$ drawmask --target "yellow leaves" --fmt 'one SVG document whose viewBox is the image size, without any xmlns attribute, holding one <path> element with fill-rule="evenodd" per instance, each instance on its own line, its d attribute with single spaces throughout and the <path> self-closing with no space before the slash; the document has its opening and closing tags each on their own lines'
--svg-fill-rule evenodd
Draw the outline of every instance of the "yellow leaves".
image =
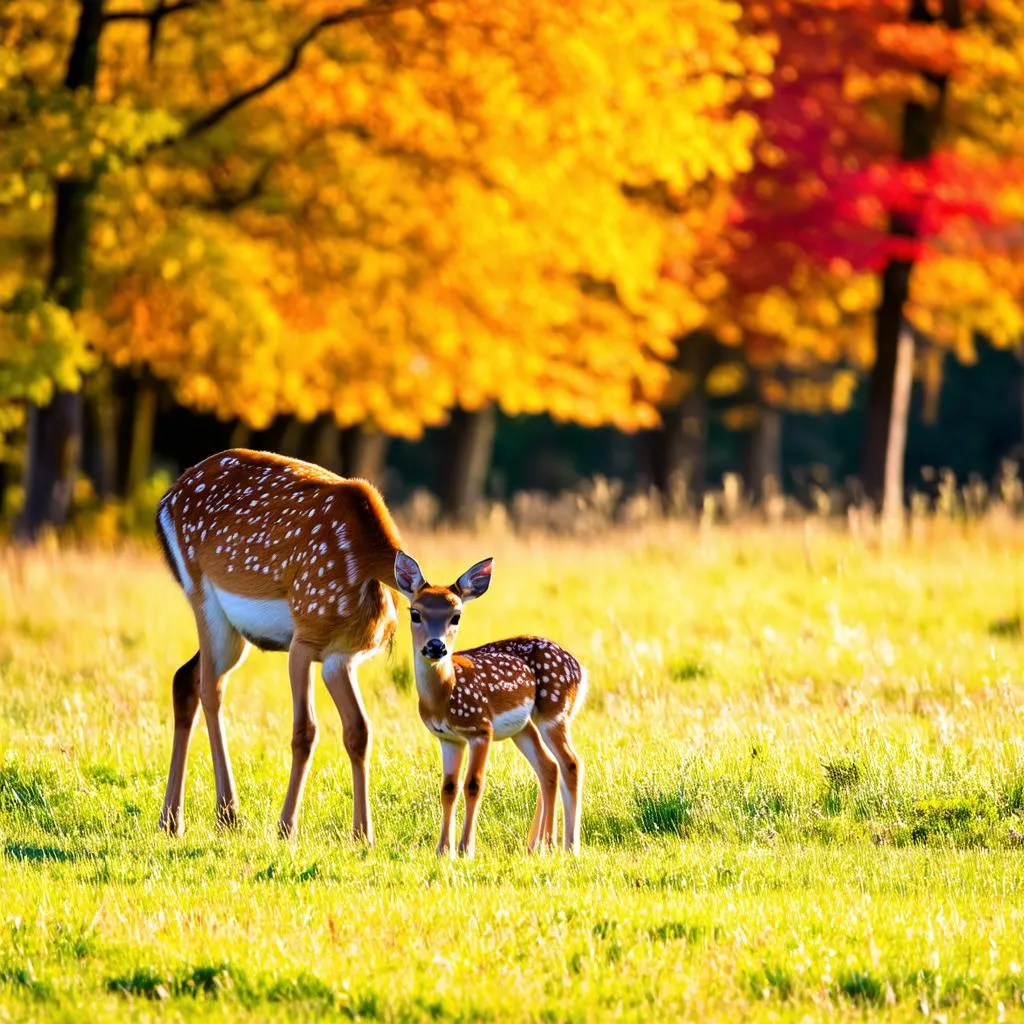
<svg viewBox="0 0 1024 1024">
<path fill-rule="evenodd" d="M 853 314 L 865 313 L 875 308 L 880 298 L 879 282 L 875 276 L 861 275 L 848 284 L 844 284 L 839 290 L 836 299 L 839 307 L 844 313 Z"/>
<path fill-rule="evenodd" d="M 169 258 L 163 262 L 160 269 L 161 275 L 165 281 L 172 281 L 180 275 L 182 267 L 180 260 L 173 258 Z"/>
<path fill-rule="evenodd" d="M 730 362 L 728 363 L 720 363 L 713 367 L 706 378 L 706 389 L 709 394 L 716 397 L 724 397 L 738 392 L 745 385 L 747 377 L 745 369 L 741 363 Z"/>
<path fill-rule="evenodd" d="M 46 299 L 41 281 L 30 281 L 0 307 L 0 404 L 22 399 L 43 404 L 49 400 L 55 388 L 78 389 L 83 374 L 94 365 L 84 336 L 69 312 Z"/>
<path fill-rule="evenodd" d="M 858 376 L 853 371 L 841 371 L 834 374 L 829 385 L 827 399 L 828 407 L 835 412 L 843 412 L 849 408 L 858 383 Z"/>
<path fill-rule="evenodd" d="M 257 424 L 284 410 L 306 417 L 330 410 L 342 424 L 370 420 L 395 433 L 413 435 L 457 401 L 470 406 L 498 399 L 508 411 L 550 411 L 558 417 L 636 427 L 651 423 L 677 333 L 695 327 L 729 297 L 727 277 L 707 264 L 688 276 L 663 273 L 668 259 L 683 267 L 713 252 L 728 212 L 726 184 L 749 170 L 758 124 L 730 107 L 746 92 L 764 95 L 773 66 L 771 42 L 740 30 L 740 6 L 713 0 L 635 4 L 630 0 L 577 0 L 561 6 L 529 0 L 432 5 L 429 19 L 417 12 L 327 31 L 304 53 L 294 74 L 203 136 L 161 151 L 139 171 L 129 165 L 133 158 L 277 66 L 306 27 L 337 4 L 272 0 L 261 4 L 224 3 L 162 22 L 157 60 L 147 65 L 144 24 L 113 23 L 104 31 L 98 104 L 61 95 L 52 80 L 38 117 L 8 151 L 29 154 L 42 175 L 106 172 L 93 237 L 92 313 L 106 325 L 96 342 L 112 362 L 145 366 L 171 382 L 180 401 Z M 67 37 L 42 33 L 64 55 Z"/>
</svg>

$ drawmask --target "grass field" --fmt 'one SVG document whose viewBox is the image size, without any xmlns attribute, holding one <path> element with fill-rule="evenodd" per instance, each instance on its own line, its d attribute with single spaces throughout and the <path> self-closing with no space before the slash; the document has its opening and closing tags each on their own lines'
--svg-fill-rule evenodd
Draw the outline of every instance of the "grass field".
<svg viewBox="0 0 1024 1024">
<path fill-rule="evenodd" d="M 591 668 L 591 696 L 574 729 L 587 769 L 581 857 L 523 852 L 535 794 L 530 768 L 510 743 L 496 748 L 482 808 L 475 862 L 437 860 L 439 750 L 416 716 L 405 613 L 392 656 L 365 664 L 362 685 L 375 731 L 371 791 L 378 845 L 368 850 L 349 841 L 350 787 L 339 722 L 322 688 L 318 696 L 322 733 L 307 791 L 302 835 L 290 844 L 274 837 L 289 766 L 290 700 L 283 656 L 253 654 L 229 684 L 226 716 L 242 806 L 242 825 L 229 833 L 214 827 L 210 754 L 201 724 L 192 743 L 183 840 L 156 834 L 171 738 L 170 674 L 195 648 L 190 613 L 155 552 L 0 554 L 0 1020 L 312 1019 L 413 1020 L 992 1020 L 1024 1018 L 1024 537 L 938 524 L 905 551 L 882 553 L 845 536 L 784 530 L 660 531 L 593 542 L 411 538 L 408 545 L 430 576 L 446 580 L 485 553 L 498 556 L 491 593 L 466 610 L 463 644 L 520 632 L 541 632 L 563 643 Z"/>
</svg>

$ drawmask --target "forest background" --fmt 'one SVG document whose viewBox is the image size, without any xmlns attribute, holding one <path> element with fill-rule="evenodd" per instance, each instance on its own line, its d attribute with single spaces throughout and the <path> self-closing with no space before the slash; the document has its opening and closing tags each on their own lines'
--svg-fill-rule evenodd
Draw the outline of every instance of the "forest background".
<svg viewBox="0 0 1024 1024">
<path fill-rule="evenodd" d="M 232 443 L 281 450 L 379 481 L 395 502 L 426 486 L 441 500 L 425 514 L 470 521 L 485 499 L 574 488 L 600 473 L 664 511 L 694 510 L 725 472 L 739 475 L 752 502 L 840 508 L 940 502 L 953 473 L 983 496 L 1018 489 L 1015 459 L 1024 440 L 1024 228 L 1024 14 L 1013 0 L 682 0 L 495 4 L 384 0 L 363 3 L 222 0 L 10 0 L 0 13 L 0 481 L 5 519 L 22 538 L 112 508 L 119 527 L 181 467 Z"/>
</svg>

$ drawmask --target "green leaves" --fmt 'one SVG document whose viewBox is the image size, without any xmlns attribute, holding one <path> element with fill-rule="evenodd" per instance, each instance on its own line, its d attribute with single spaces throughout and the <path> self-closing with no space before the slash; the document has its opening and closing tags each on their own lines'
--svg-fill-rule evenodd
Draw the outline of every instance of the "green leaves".
<svg viewBox="0 0 1024 1024">
<path fill-rule="evenodd" d="M 29 281 L 0 311 L 0 407 L 13 401 L 25 400 L 41 404 L 49 401 L 55 388 L 77 390 L 81 383 L 82 375 L 95 363 L 85 338 L 69 312 L 46 298 L 42 281 Z"/>
</svg>

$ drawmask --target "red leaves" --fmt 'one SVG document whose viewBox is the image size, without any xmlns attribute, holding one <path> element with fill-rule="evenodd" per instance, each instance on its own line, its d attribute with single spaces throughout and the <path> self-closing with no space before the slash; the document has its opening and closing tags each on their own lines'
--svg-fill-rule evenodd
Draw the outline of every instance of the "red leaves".
<svg viewBox="0 0 1024 1024">
<path fill-rule="evenodd" d="M 756 292 L 788 282 L 800 266 L 826 270 L 836 260 L 855 271 L 879 271 L 889 259 L 918 261 L 930 257 L 936 241 L 954 221 L 965 219 L 985 226 L 997 222 L 996 200 L 1010 174 L 995 158 L 987 166 L 943 150 L 923 161 L 903 162 L 898 158 L 900 114 L 906 102 L 935 103 L 934 76 L 956 74 L 958 31 L 941 21 L 941 10 L 933 11 L 934 23 L 910 22 L 906 0 L 762 0 L 749 13 L 759 28 L 774 31 L 779 41 L 772 95 L 751 105 L 762 125 L 766 143 L 758 151 L 765 155 L 741 186 L 735 230 L 746 242 L 735 278 L 740 291 Z"/>
</svg>

